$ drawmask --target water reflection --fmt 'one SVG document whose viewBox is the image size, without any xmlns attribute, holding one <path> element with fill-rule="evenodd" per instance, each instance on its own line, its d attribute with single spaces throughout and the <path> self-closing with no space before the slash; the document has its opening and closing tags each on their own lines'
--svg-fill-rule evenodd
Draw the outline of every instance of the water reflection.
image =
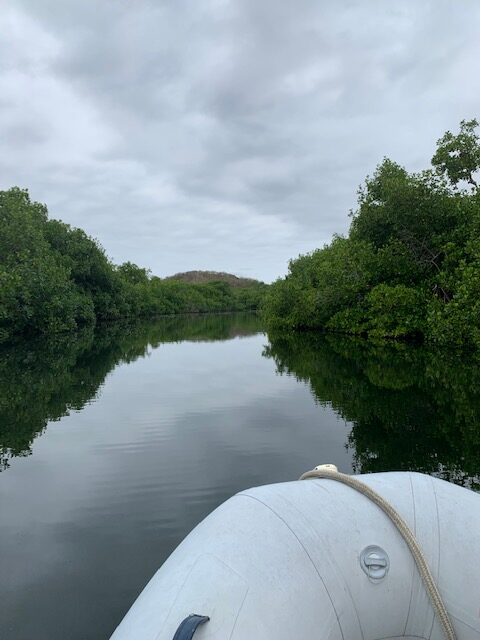
<svg viewBox="0 0 480 640">
<path fill-rule="evenodd" d="M 39 640 L 93 640 L 108 638 L 145 583 L 180 541 L 209 512 L 235 492 L 250 486 L 293 479 L 319 462 L 333 462 L 344 472 L 408 469 L 427 471 L 465 484 L 478 482 L 480 443 L 479 374 L 475 362 L 404 345 L 376 346 L 368 342 L 316 336 L 265 336 L 257 315 L 237 315 L 164 318 L 149 323 L 117 324 L 52 340 L 20 344 L 0 352 L 0 447 L 5 473 L 0 474 L 0 615 L 3 638 L 35 638 Z"/>
<path fill-rule="evenodd" d="M 264 351 L 265 356 L 273 358 L 280 373 L 287 372 L 308 383 L 315 398 L 321 405 L 331 405 L 339 415 L 352 425 L 347 445 L 353 450 L 353 470 L 362 473 L 395 470 L 415 470 L 437 475 L 446 479 L 478 489 L 480 468 L 480 372 L 478 359 L 461 354 L 435 350 L 422 346 L 393 343 L 373 343 L 365 340 L 326 335 L 270 335 L 270 344 Z"/>
<path fill-rule="evenodd" d="M 260 332 L 260 320 L 255 314 L 226 314 L 206 316 L 188 316 L 160 318 L 153 322 L 117 323 L 72 334 L 60 335 L 41 340 L 23 341 L 0 350 L 0 471 L 8 468 L 12 457 L 30 455 L 33 440 L 44 431 L 49 421 L 56 421 L 74 411 L 79 411 L 88 403 L 94 400 L 108 373 L 119 364 L 133 362 L 161 344 L 182 341 L 216 341 L 251 335 Z"/>
<path fill-rule="evenodd" d="M 324 406 L 330 406 L 352 426 L 347 445 L 352 449 L 354 470 L 358 472 L 411 469 L 439 475 L 449 480 L 465 484 L 477 484 L 480 464 L 480 368 L 476 359 L 423 347 L 400 344 L 377 344 L 359 339 L 307 334 L 295 335 L 271 334 L 263 355 L 274 360 L 278 372 L 292 374 L 299 380 L 308 383 L 315 399 Z M 134 362 L 162 344 L 183 341 L 215 341 L 256 334 L 261 331 L 261 320 L 254 314 L 227 314 L 216 316 L 163 318 L 154 322 L 118 323 L 53 339 L 20 343 L 0 351 L 0 470 L 8 468 L 12 457 L 30 455 L 33 440 L 45 430 L 48 423 L 80 410 L 95 399 L 109 372 L 120 364 Z"/>
<path fill-rule="evenodd" d="M 0 475 L 0 602 L 1 638 L 47 640 L 94 640 L 108 638 L 147 581 L 187 533 L 221 502 L 245 487 L 294 479 L 319 460 L 329 459 L 345 471 L 351 471 L 351 453 L 344 447 L 350 428 L 330 409 L 316 406 L 306 385 L 298 384 L 294 377 L 276 375 L 274 362 L 261 356 L 266 340 L 254 315 L 163 319 L 144 325 L 117 325 L 48 344 L 24 345 L 3 352 L 1 384 L 1 443 L 8 469 Z"/>
</svg>

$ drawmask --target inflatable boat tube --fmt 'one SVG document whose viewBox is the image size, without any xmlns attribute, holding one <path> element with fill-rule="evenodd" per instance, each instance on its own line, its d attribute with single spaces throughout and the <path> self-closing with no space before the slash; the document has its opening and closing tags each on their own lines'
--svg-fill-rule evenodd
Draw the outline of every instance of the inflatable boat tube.
<svg viewBox="0 0 480 640">
<path fill-rule="evenodd" d="M 334 480 L 328 478 L 269 485 L 247 490 L 232 497 L 214 511 L 189 534 L 150 581 L 112 636 L 112 640 L 349 640 L 441 639 L 443 633 L 411 553 L 399 532 L 382 511 L 365 496 Z M 418 473 L 395 472 L 356 476 L 390 502 L 414 533 L 439 589 L 458 640 L 480 640 L 480 495 L 451 483 Z"/>
</svg>

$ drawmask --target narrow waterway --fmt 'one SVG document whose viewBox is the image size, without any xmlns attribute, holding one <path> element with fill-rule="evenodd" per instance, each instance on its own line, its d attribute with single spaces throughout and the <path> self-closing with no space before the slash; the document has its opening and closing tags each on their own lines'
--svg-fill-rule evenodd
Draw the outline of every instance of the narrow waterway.
<svg viewBox="0 0 480 640">
<path fill-rule="evenodd" d="M 259 484 L 291 480 L 319 462 L 331 462 L 347 473 L 412 468 L 477 488 L 480 465 L 480 374 L 475 362 L 421 348 L 402 345 L 379 346 L 360 341 L 318 336 L 266 336 L 256 315 L 227 315 L 160 319 L 146 324 L 117 325 L 54 340 L 19 344 L 0 352 L 0 634 L 2 638 L 17 640 L 99 640 L 108 637 L 152 574 L 191 528 L 221 502 L 240 489 Z"/>
</svg>

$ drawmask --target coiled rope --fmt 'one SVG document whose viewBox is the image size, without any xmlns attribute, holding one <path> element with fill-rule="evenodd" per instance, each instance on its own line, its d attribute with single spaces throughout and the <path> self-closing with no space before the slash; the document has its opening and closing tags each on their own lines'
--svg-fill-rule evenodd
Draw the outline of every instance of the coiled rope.
<svg viewBox="0 0 480 640">
<path fill-rule="evenodd" d="M 379 507 L 391 520 L 406 543 L 414 559 L 421 577 L 445 634 L 446 640 L 456 640 L 456 635 L 445 605 L 425 557 L 413 533 L 406 522 L 389 502 L 369 486 L 352 476 L 338 472 L 337 468 L 333 465 L 321 465 L 303 474 L 299 480 L 316 478 L 329 479 L 340 482 L 354 489 L 364 495 Z"/>
</svg>

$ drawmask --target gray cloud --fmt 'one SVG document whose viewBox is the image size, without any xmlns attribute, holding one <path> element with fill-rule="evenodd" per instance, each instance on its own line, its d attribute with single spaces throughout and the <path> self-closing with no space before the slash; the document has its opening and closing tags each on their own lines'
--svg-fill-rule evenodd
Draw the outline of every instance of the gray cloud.
<svg viewBox="0 0 480 640">
<path fill-rule="evenodd" d="M 461 118 L 479 115 L 480 6 L 474 0 L 368 1 L 364 2 L 249 0 L 172 1 L 98 2 L 16 0 L 1 12 L 3 40 L 0 44 L 0 153 L 1 187 L 17 184 L 29 187 L 34 198 L 47 202 L 51 213 L 97 237 L 115 261 L 131 260 L 150 267 L 159 276 L 194 267 L 226 270 L 270 280 L 285 271 L 287 259 L 327 242 L 334 232 L 345 232 L 358 185 L 385 154 L 417 170 L 429 161 L 437 138 L 448 128 L 455 128 Z"/>
</svg>

